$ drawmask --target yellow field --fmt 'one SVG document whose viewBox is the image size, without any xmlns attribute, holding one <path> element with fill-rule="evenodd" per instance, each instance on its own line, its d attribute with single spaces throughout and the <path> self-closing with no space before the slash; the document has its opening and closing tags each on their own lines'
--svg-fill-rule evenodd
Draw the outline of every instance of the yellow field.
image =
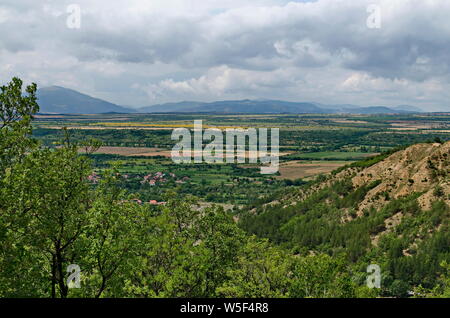
<svg viewBox="0 0 450 318">
<path fill-rule="evenodd" d="M 351 163 L 352 162 L 337 162 L 315 161 L 307 161 L 309 162 L 301 161 L 291 161 L 280 165 L 279 170 L 281 176 L 275 177 L 278 179 L 296 180 L 296 179 L 309 177 L 321 174 L 326 174 L 331 172 L 341 167 Z"/>
<path fill-rule="evenodd" d="M 136 147 L 101 147 L 94 153 L 101 154 L 109 154 L 125 156 L 131 156 L 129 157 L 135 156 L 154 157 L 158 156 L 171 157 L 171 151 L 163 149 L 158 148 Z M 82 152 L 82 149 L 79 150 Z"/>
</svg>

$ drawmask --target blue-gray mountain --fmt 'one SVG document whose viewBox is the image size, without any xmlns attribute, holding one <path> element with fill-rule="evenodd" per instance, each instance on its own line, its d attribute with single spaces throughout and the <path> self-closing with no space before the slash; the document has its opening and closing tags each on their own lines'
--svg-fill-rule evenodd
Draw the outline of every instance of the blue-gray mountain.
<svg viewBox="0 0 450 318">
<path fill-rule="evenodd" d="M 303 103 L 272 100 L 231 100 L 229 101 L 218 101 L 209 103 L 191 102 L 185 102 L 156 105 L 142 108 L 138 111 L 145 112 L 185 112 L 208 113 L 289 113 L 326 113 L 331 111 L 317 106 L 313 103 Z"/>
<path fill-rule="evenodd" d="M 95 114 L 112 112 L 123 113 L 137 112 L 133 109 L 124 107 L 96 98 L 77 92 L 77 91 L 57 86 L 50 86 L 52 87 L 43 88 L 38 90 L 37 95 L 41 113 L 75 114 Z"/>
<path fill-rule="evenodd" d="M 131 108 L 118 105 L 77 92 L 77 91 L 57 86 L 53 86 L 44 88 L 38 90 L 38 101 L 41 113 L 76 114 L 126 113 L 166 113 L 177 112 L 181 113 L 185 112 L 194 113 L 214 113 L 275 114 L 289 113 L 294 114 L 317 113 L 315 114 L 333 113 L 373 114 L 386 113 L 412 113 L 423 111 L 416 107 L 404 105 L 391 107 L 380 106 L 362 107 L 354 105 L 328 105 L 310 102 L 291 102 L 276 100 L 244 100 L 218 101 L 207 103 L 203 102 L 189 101 L 162 104 L 139 108 Z"/>
</svg>

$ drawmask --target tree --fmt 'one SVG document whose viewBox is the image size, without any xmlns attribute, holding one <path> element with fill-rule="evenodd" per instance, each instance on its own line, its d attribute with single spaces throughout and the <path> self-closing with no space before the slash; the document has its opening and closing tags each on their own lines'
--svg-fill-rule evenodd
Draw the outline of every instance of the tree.
<svg viewBox="0 0 450 318">
<path fill-rule="evenodd" d="M 419 298 L 450 298 L 450 264 L 444 261 L 440 265 L 442 269 L 442 273 L 438 280 L 438 284 L 432 289 L 427 289 L 419 286 L 414 289 L 414 297 Z"/>
<path fill-rule="evenodd" d="M 227 272 L 229 268 L 233 267 L 239 251 L 244 243 L 244 232 L 238 228 L 230 214 L 225 211 L 222 207 L 212 207 L 204 210 L 200 219 L 196 235 L 199 243 L 206 248 L 207 252 L 205 261 L 206 271 L 204 297 L 209 297 L 216 296 L 216 289 L 226 281 L 227 277 Z"/>
<path fill-rule="evenodd" d="M 23 95 L 22 88 L 22 81 L 15 77 L 8 85 L 0 87 L 0 208 L 0 269 L 0 283 L 2 287 L 0 290 L 0 295 L 13 295 L 14 291 L 21 290 L 20 295 L 38 295 L 40 290 L 32 287 L 34 280 L 24 281 L 20 284 L 14 284 L 9 277 L 20 277 L 21 274 L 16 269 L 22 265 L 32 265 L 28 262 L 26 248 L 19 243 L 11 240 L 14 230 L 24 224 L 20 214 L 28 211 L 15 212 L 18 218 L 11 219 L 7 212 L 10 202 L 7 197 L 6 192 L 6 186 L 8 186 L 8 178 L 16 174 L 17 170 L 15 166 L 21 163 L 25 157 L 27 153 L 36 147 L 36 142 L 30 139 L 31 129 L 31 120 L 33 116 L 39 108 L 36 102 L 36 85 L 34 84 L 25 87 L 26 95 Z M 37 268 L 34 266 L 28 266 L 27 272 L 34 272 Z"/>
<path fill-rule="evenodd" d="M 2 192 L 5 205 L 2 209 L 3 218 L 9 225 L 7 232 L 8 240 L 14 243 L 9 251 L 28 258 L 35 266 L 39 264 L 39 273 L 33 273 L 33 277 L 40 277 L 40 287 L 45 290 L 48 279 L 51 298 L 55 297 L 58 290 L 61 297 L 68 297 L 68 288 L 65 277 L 67 265 L 74 264 L 76 257 L 80 252 L 75 249 L 76 243 L 84 232 L 89 223 L 88 214 L 92 201 L 87 178 L 90 172 L 90 165 L 86 158 L 78 155 L 76 146 L 68 145 L 55 150 L 41 149 L 32 152 L 20 163 L 13 166 L 14 173 L 8 173 L 5 177 Z M 16 279 L 28 280 L 26 268 L 18 267 L 21 273 Z M 23 265 L 28 266 L 28 262 Z"/>
<path fill-rule="evenodd" d="M 124 285 L 124 291 L 127 296 L 144 297 L 198 297 L 203 294 L 207 267 L 205 261 L 207 252 L 205 248 L 197 239 L 195 235 L 198 218 L 202 215 L 197 211 L 193 209 L 191 200 L 182 201 L 170 198 L 166 206 L 151 217 L 147 219 L 143 225 L 140 238 L 143 243 L 136 257 L 136 263 L 133 271 L 129 273 Z"/>
<path fill-rule="evenodd" d="M 395 297 L 399 298 L 403 298 L 408 296 L 409 284 L 401 280 L 394 280 L 389 289 L 390 289 L 390 293 Z"/>
<path fill-rule="evenodd" d="M 79 261 L 83 264 L 84 282 L 82 291 L 74 291 L 74 296 L 96 297 L 120 295 L 123 288 L 126 274 L 132 272 L 136 255 L 143 245 L 142 240 L 145 236 L 141 230 L 144 224 L 148 224 L 149 213 L 144 207 L 125 200 L 125 193 L 118 185 L 120 176 L 116 169 L 104 171 L 99 185 L 95 190 L 96 197 L 87 215 L 89 222 L 78 248 L 83 251 Z"/>
<path fill-rule="evenodd" d="M 292 277 L 292 258 L 284 251 L 275 247 L 271 246 L 267 240 L 260 240 L 255 237 L 251 237 L 241 251 L 237 259 L 237 264 L 228 271 L 228 278 L 221 287 L 218 288 L 218 295 L 225 297 L 241 298 L 246 297 L 254 298 L 287 297 L 290 284 Z"/>
<path fill-rule="evenodd" d="M 346 269 L 347 265 L 343 257 L 331 257 L 327 255 L 316 255 L 312 256 L 296 258 L 293 273 L 293 282 L 288 293 L 291 297 L 300 298 L 310 297 L 317 298 L 347 298 L 355 297 L 355 285 Z"/>
<path fill-rule="evenodd" d="M 7 168 L 11 168 L 12 163 L 20 160 L 24 157 L 26 152 L 30 150 L 33 146 L 36 146 L 36 142 L 29 138 L 32 132 L 31 121 L 34 114 L 38 112 L 39 108 L 37 102 L 36 91 L 37 87 L 34 83 L 26 87 L 25 91 L 27 95 L 23 95 L 22 88 L 23 81 L 14 77 L 8 85 L 0 87 L 0 177 L 3 177 Z"/>
</svg>

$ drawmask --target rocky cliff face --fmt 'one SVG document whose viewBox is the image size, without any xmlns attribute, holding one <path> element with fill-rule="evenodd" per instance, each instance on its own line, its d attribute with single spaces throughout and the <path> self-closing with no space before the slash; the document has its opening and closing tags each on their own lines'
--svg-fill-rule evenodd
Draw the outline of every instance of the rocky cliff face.
<svg viewBox="0 0 450 318">
<path fill-rule="evenodd" d="M 363 210 L 372 206 L 377 208 L 383 205 L 390 199 L 394 199 L 414 193 L 422 193 L 418 200 L 421 207 L 425 210 L 429 209 L 434 201 L 439 200 L 443 200 L 450 205 L 450 142 L 443 144 L 436 143 L 432 144 L 417 144 L 396 153 L 376 164 L 357 173 L 352 180 L 354 186 L 358 187 L 377 180 L 382 181 L 379 185 L 369 191 L 364 199 L 360 204 L 358 213 L 362 213 Z"/>
</svg>

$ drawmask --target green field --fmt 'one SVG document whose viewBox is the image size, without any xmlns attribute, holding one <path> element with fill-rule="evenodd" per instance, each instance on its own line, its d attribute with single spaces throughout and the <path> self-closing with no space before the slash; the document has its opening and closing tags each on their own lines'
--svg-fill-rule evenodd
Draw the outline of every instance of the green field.
<svg viewBox="0 0 450 318">
<path fill-rule="evenodd" d="M 181 127 L 192 128 L 194 120 L 203 120 L 203 127 L 232 128 L 280 128 L 280 152 L 284 154 L 280 159 L 282 164 L 300 160 L 305 162 L 314 161 L 318 165 L 317 174 L 331 172 L 329 168 L 320 170 L 321 161 L 326 166 L 349 164 L 397 147 L 437 139 L 448 140 L 449 134 L 444 131 L 449 128 L 449 115 L 407 115 L 397 116 L 375 115 L 370 116 L 352 115 L 270 115 L 141 114 L 107 114 L 103 115 L 70 115 L 38 116 L 34 122 L 34 136 L 46 146 L 56 147 L 67 135 L 73 143 L 91 139 L 99 140 L 104 147 L 113 147 L 116 154 L 102 154 L 101 148 L 96 155 L 91 155 L 98 174 L 116 163 L 121 174 L 127 175 L 128 179 L 123 181 L 122 187 L 134 195 L 144 200 L 162 200 L 169 189 L 183 195 L 193 194 L 205 201 L 240 206 L 254 202 L 281 188 L 303 184 L 306 180 L 292 180 L 290 173 L 276 174 L 272 176 L 261 176 L 258 165 L 238 164 L 189 164 L 177 165 L 165 156 L 146 157 L 132 151 L 138 147 L 146 147 L 151 151 L 158 149 L 163 152 L 171 150 L 175 143 L 171 138 L 172 129 Z M 159 172 L 177 176 L 152 185 L 140 183 L 144 177 Z M 293 175 L 311 175 L 301 171 L 307 168 L 300 166 Z M 401 123 L 401 130 L 397 130 L 397 124 Z M 67 134 L 61 129 L 67 127 Z"/>
</svg>

